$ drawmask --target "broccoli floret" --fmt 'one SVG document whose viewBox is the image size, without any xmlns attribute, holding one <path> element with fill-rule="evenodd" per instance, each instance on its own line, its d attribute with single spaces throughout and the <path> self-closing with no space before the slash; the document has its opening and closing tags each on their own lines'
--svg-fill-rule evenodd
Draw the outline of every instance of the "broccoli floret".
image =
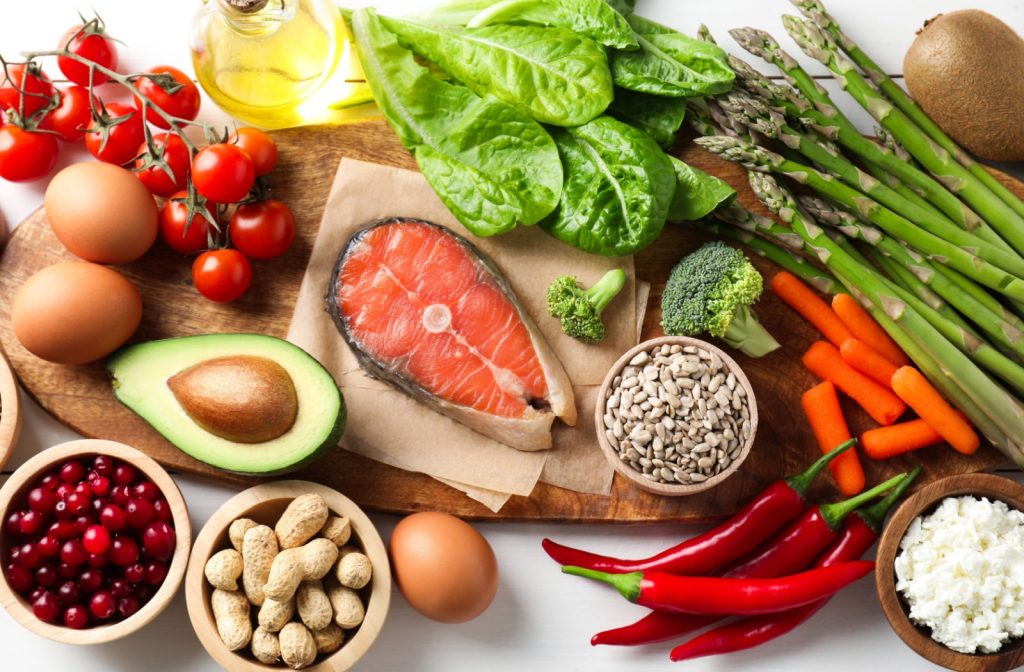
<svg viewBox="0 0 1024 672">
<path fill-rule="evenodd" d="M 615 269 L 608 272 L 590 289 L 584 290 L 575 277 L 568 275 L 557 278 L 549 287 L 547 293 L 548 310 L 552 316 L 560 319 L 562 328 L 567 335 L 588 343 L 598 343 L 606 337 L 607 331 L 601 317 L 603 310 L 624 287 L 626 275 L 622 269 Z"/>
<path fill-rule="evenodd" d="M 678 262 L 671 271 L 662 299 L 662 327 L 667 334 L 695 336 L 705 332 L 723 339 L 730 345 L 753 357 L 759 357 L 779 347 L 778 343 L 763 327 L 750 307 L 761 295 L 763 288 L 762 276 L 739 250 L 730 247 L 718 240 L 704 245 Z"/>
</svg>

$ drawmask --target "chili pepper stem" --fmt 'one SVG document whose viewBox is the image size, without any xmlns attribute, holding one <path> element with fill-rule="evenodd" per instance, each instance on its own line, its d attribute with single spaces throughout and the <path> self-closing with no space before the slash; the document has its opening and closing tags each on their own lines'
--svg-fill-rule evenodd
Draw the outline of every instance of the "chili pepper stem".
<svg viewBox="0 0 1024 672">
<path fill-rule="evenodd" d="M 871 506 L 856 512 L 859 517 L 876 533 L 881 531 L 887 513 L 903 495 L 922 470 L 921 466 L 917 466 L 881 500 Z"/>
<path fill-rule="evenodd" d="M 852 447 L 857 443 L 857 439 L 851 439 L 835 447 L 818 459 L 804 472 L 786 479 L 786 483 L 796 492 L 803 498 L 817 475 L 834 459 Z"/>
<path fill-rule="evenodd" d="M 562 566 L 562 573 L 585 577 L 606 583 L 612 586 L 624 597 L 631 602 L 636 602 L 639 597 L 641 582 L 644 575 L 640 572 L 635 572 L 623 574 L 615 574 L 574 566 Z"/>
<path fill-rule="evenodd" d="M 839 502 L 819 506 L 822 517 L 832 530 L 838 529 L 844 518 L 865 503 L 899 485 L 907 479 L 907 473 L 901 473 L 876 486 L 853 497 Z"/>
</svg>

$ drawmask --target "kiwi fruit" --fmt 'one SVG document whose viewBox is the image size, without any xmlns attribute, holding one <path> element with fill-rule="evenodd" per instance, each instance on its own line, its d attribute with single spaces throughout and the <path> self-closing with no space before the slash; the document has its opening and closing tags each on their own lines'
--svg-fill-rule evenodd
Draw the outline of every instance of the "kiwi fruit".
<svg viewBox="0 0 1024 672">
<path fill-rule="evenodd" d="M 980 10 L 968 9 L 941 14 L 927 22 L 918 34 L 904 58 L 904 73 L 907 87 L 920 106 L 947 134 L 976 155 L 994 161 L 1024 161 L 1024 40 L 1007 25 L 994 16 Z"/>
</svg>

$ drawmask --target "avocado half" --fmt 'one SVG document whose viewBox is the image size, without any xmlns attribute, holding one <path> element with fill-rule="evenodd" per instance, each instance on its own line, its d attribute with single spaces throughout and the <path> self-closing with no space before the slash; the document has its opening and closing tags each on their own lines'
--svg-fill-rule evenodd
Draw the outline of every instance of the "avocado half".
<svg viewBox="0 0 1024 672">
<path fill-rule="evenodd" d="M 223 470 L 245 474 L 274 475 L 299 469 L 334 448 L 344 433 L 346 410 L 342 394 L 330 373 L 315 359 L 300 348 L 282 339 L 258 334 L 209 334 L 152 341 L 121 348 L 108 358 L 106 365 L 113 378 L 114 393 L 118 400 L 140 416 L 178 448 L 196 459 Z M 223 438 L 204 429 L 190 417 L 169 388 L 168 380 L 179 372 L 211 359 L 253 355 L 271 360 L 285 369 L 294 384 L 298 405 L 294 423 L 282 436 L 260 443 L 240 443 Z"/>
</svg>

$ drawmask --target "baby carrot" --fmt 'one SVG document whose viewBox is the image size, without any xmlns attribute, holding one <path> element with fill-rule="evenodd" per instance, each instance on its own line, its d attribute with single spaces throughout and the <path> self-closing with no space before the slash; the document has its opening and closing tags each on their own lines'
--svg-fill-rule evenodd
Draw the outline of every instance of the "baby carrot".
<svg viewBox="0 0 1024 672">
<path fill-rule="evenodd" d="M 811 346 L 802 358 L 804 365 L 813 373 L 822 379 L 830 381 L 840 390 L 852 398 L 877 422 L 882 425 L 889 425 L 896 421 L 906 410 L 906 404 L 895 394 L 847 364 L 836 347 L 824 341 L 818 341 Z"/>
<path fill-rule="evenodd" d="M 942 442 L 943 437 L 937 432 L 923 419 L 916 419 L 896 424 L 886 427 L 875 428 L 867 431 L 861 436 L 861 444 L 866 455 L 872 459 L 881 460 Z"/>
<path fill-rule="evenodd" d="M 898 367 L 867 344 L 858 339 L 849 339 L 840 346 L 841 356 L 850 366 L 871 378 L 888 389 L 891 389 L 891 377 Z"/>
<path fill-rule="evenodd" d="M 969 455 L 974 453 L 979 448 L 979 438 L 969 423 L 950 406 L 920 372 L 913 367 L 903 366 L 892 375 L 892 386 L 895 393 L 952 446 L 960 452 Z"/>
<path fill-rule="evenodd" d="M 840 406 L 835 387 L 831 382 L 825 381 L 806 391 L 802 396 L 801 403 L 821 450 L 826 453 L 838 445 L 849 440 L 851 436 Z M 851 449 L 834 459 L 829 465 L 840 492 L 846 496 L 851 496 L 861 491 L 865 484 L 865 476 L 859 459 L 855 451 Z"/>
<path fill-rule="evenodd" d="M 774 293 L 815 327 L 826 338 L 838 347 L 846 340 L 855 336 L 840 319 L 834 310 L 809 287 L 790 272 L 782 271 L 773 276 L 770 285 Z"/>
<path fill-rule="evenodd" d="M 897 367 L 911 364 L 910 360 L 901 349 L 878 324 L 855 298 L 847 294 L 836 294 L 832 300 L 832 307 L 840 319 L 853 334 L 858 339 L 871 347 L 879 354 L 887 359 Z"/>
</svg>

